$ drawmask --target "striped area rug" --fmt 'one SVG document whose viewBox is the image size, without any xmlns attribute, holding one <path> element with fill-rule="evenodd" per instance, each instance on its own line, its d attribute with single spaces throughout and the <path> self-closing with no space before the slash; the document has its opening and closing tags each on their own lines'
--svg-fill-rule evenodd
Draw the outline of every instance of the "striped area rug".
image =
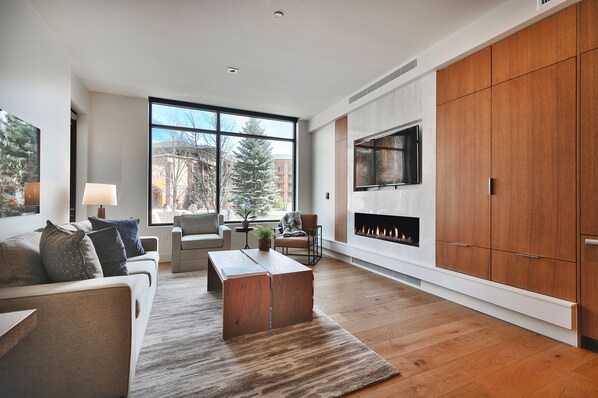
<svg viewBox="0 0 598 398">
<path fill-rule="evenodd" d="M 136 397 L 319 397 L 339 397 L 394 376 L 400 372 L 316 308 L 313 321 L 222 341 L 222 319 L 221 292 L 206 292 L 207 279 L 205 271 L 178 274 L 161 273 L 157 293 L 137 366 L 134 382 L 129 396 Z"/>
</svg>

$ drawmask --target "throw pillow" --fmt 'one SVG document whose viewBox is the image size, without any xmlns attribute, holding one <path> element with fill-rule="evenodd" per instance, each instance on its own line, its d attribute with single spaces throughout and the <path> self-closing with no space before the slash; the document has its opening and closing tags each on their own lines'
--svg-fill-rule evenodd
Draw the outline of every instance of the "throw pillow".
<svg viewBox="0 0 598 398">
<path fill-rule="evenodd" d="M 43 267 L 39 251 L 41 232 L 31 232 L 7 238 L 0 243 L 0 288 L 7 287 L 11 287 L 49 283 L 50 281 Z"/>
<path fill-rule="evenodd" d="M 43 230 L 40 241 L 40 253 L 43 266 L 51 282 L 62 282 L 103 277 L 101 265 L 94 248 L 92 241 L 83 231 L 71 232 L 62 229 L 47 220 L 47 225 Z"/>
<path fill-rule="evenodd" d="M 126 252 L 127 258 L 145 254 L 145 251 L 139 239 L 139 234 L 138 232 L 140 219 L 111 220 L 105 219 L 100 219 L 96 217 L 88 217 L 94 231 L 108 228 L 112 226 L 116 227 L 124 244 Z"/>
<path fill-rule="evenodd" d="M 100 262 L 105 277 L 112 276 L 117 276 L 128 275 L 128 270 L 126 266 L 127 258 L 124 244 L 116 227 L 115 226 L 101 230 L 88 232 L 87 235 L 92 241 Z"/>
</svg>

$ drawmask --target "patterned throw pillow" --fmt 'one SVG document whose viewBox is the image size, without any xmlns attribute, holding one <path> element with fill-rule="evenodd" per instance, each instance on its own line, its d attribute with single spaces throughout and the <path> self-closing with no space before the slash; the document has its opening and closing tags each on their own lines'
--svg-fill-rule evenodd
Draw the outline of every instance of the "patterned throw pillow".
<svg viewBox="0 0 598 398">
<path fill-rule="evenodd" d="M 88 217 L 94 231 L 108 228 L 112 226 L 116 227 L 124 244 L 126 252 L 127 258 L 145 254 L 145 251 L 139 239 L 138 229 L 140 220 L 138 219 L 113 220 L 105 219 L 100 219 L 96 217 Z"/>
<path fill-rule="evenodd" d="M 60 282 L 98 278 L 103 276 L 101 265 L 91 240 L 83 231 L 71 232 L 62 229 L 47 220 L 47 225 L 43 230 L 40 241 L 40 253 L 43 266 L 51 282 Z"/>
<path fill-rule="evenodd" d="M 127 258 L 124 244 L 116 227 L 115 226 L 101 230 L 88 232 L 87 235 L 92 241 L 102 267 L 104 277 L 129 275 L 126 265 Z"/>
</svg>

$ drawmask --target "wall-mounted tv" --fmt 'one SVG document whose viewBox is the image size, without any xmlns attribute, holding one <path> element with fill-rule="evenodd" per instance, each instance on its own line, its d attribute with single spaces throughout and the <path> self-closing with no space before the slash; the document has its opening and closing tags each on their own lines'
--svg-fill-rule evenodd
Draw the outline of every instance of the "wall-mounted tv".
<svg viewBox="0 0 598 398">
<path fill-rule="evenodd" d="M 356 140 L 354 144 L 354 190 L 359 191 L 388 186 L 396 187 L 400 185 L 419 184 L 421 179 L 420 174 L 421 163 L 420 132 L 419 124 L 410 127 L 389 133 L 389 134 L 363 140 Z"/>
</svg>

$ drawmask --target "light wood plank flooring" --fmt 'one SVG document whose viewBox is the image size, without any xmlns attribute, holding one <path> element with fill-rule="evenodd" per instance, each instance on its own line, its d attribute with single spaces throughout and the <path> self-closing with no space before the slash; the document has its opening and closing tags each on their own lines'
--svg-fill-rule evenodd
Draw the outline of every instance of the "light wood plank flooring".
<svg viewBox="0 0 598 398">
<path fill-rule="evenodd" d="M 315 305 L 400 370 L 402 375 L 350 395 L 350 397 L 561 397 L 598 397 L 598 354 L 566 345 L 416 289 L 331 258 L 324 258 L 314 267 L 315 283 Z"/>
</svg>

